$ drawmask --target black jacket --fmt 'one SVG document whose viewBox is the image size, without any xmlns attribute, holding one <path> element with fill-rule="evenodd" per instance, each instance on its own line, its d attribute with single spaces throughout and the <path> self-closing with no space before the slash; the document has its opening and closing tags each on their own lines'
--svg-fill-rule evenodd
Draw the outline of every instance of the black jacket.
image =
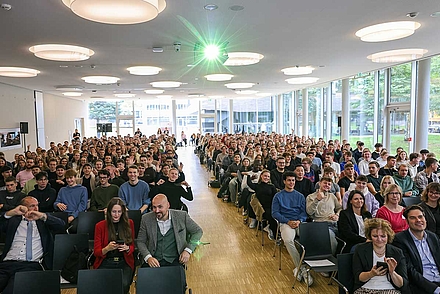
<svg viewBox="0 0 440 294">
<path fill-rule="evenodd" d="M 361 243 L 366 242 L 366 238 L 359 235 L 359 227 L 355 216 L 353 211 L 347 209 L 341 211 L 339 215 L 338 226 L 339 237 L 347 243 L 345 249 L 344 247 L 344 252 L 350 252 L 351 248 L 355 245 Z M 373 218 L 370 212 L 366 211 L 362 216 L 364 220 L 367 218 Z"/>
<path fill-rule="evenodd" d="M 38 201 L 39 205 L 39 211 L 44 212 L 51 212 L 55 211 L 53 205 L 57 197 L 57 194 L 55 189 L 51 188 L 51 184 L 50 186 L 49 182 L 44 190 L 40 190 L 36 184 L 34 189 L 27 195 L 35 197 Z"/>
</svg>

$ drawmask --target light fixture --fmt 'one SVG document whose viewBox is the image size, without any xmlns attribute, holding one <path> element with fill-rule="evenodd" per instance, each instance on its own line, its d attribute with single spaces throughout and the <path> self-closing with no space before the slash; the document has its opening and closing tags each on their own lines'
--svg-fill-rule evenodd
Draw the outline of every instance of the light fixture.
<svg viewBox="0 0 440 294">
<path fill-rule="evenodd" d="M 149 90 L 145 90 L 143 91 L 147 94 L 155 95 L 164 93 L 164 90 L 158 89 L 147 89 Z"/>
<path fill-rule="evenodd" d="M 171 81 L 157 81 L 159 82 L 154 82 L 150 83 L 150 85 L 156 88 L 174 88 L 178 87 L 182 84 L 181 82 Z"/>
<path fill-rule="evenodd" d="M 222 64 L 228 59 L 227 48 L 229 42 L 196 42 L 194 46 L 194 62 L 197 64 L 202 61 L 214 62 L 218 62 Z"/>
<path fill-rule="evenodd" d="M 380 63 L 403 62 L 412 60 L 420 58 L 429 51 L 425 49 L 399 49 L 397 50 L 393 50 L 376 53 L 369 55 L 367 58 L 372 60 L 373 62 Z"/>
<path fill-rule="evenodd" d="M 69 85 L 62 85 L 58 86 L 55 86 L 56 90 L 60 91 L 71 92 L 80 91 L 84 89 L 85 88 L 81 86 Z"/>
<path fill-rule="evenodd" d="M 113 95 L 119 98 L 132 98 L 136 96 L 136 94 L 130 93 L 118 93 Z"/>
<path fill-rule="evenodd" d="M 154 75 L 159 74 L 159 73 L 162 69 L 162 68 L 151 66 L 133 66 L 135 67 L 130 67 L 126 69 L 133 75 Z"/>
<path fill-rule="evenodd" d="M 296 67 L 291 67 L 282 69 L 281 71 L 286 75 L 300 75 L 311 74 L 315 68 L 314 68 L 310 66 L 301 67 L 299 66 L 294 66 Z"/>
<path fill-rule="evenodd" d="M 264 57 L 262 54 L 250 52 L 229 52 L 228 54 L 228 58 L 224 63 L 225 66 L 235 66 L 250 65 L 258 63 Z"/>
<path fill-rule="evenodd" d="M 264 92 L 260 92 L 256 94 L 256 96 L 263 97 L 268 97 L 274 95 L 271 93 Z"/>
<path fill-rule="evenodd" d="M 84 80 L 84 82 L 92 84 L 112 84 L 117 83 L 120 79 L 116 77 L 108 76 L 87 76 L 80 79 Z"/>
<path fill-rule="evenodd" d="M 412 21 L 400 21 L 396 22 L 391 22 L 378 24 L 366 27 L 357 31 L 355 34 L 358 37 L 363 41 L 368 42 L 378 42 L 394 40 L 404 38 L 413 34 L 421 25 L 420 23 Z"/>
<path fill-rule="evenodd" d="M 211 95 L 213 96 L 208 96 L 209 98 L 214 99 L 220 99 L 225 98 L 225 96 L 217 95 Z"/>
<path fill-rule="evenodd" d="M 308 84 L 313 83 L 319 80 L 319 78 L 313 77 L 301 77 L 297 78 L 293 78 L 287 79 L 285 81 L 290 84 Z"/>
<path fill-rule="evenodd" d="M 253 83 L 229 83 L 225 84 L 226 87 L 230 89 L 241 89 L 250 88 L 256 84 Z"/>
<path fill-rule="evenodd" d="M 0 76 L 11 77 L 33 77 L 37 76 L 40 72 L 40 71 L 34 69 L 17 67 L 0 67 Z"/>
<path fill-rule="evenodd" d="M 205 10 L 212 11 L 217 9 L 218 7 L 217 5 L 213 4 L 206 4 L 204 7 Z"/>
<path fill-rule="evenodd" d="M 126 0 L 122 1 L 118 0 L 62 0 L 64 4 L 72 10 L 72 12 L 81 17 L 96 22 L 110 24 L 133 24 L 142 23 L 156 18 L 166 7 L 166 0 Z"/>
<path fill-rule="evenodd" d="M 79 97 L 84 93 L 78 92 L 65 92 L 61 94 L 65 95 L 63 96 L 75 97 Z"/>
<path fill-rule="evenodd" d="M 83 47 L 70 45 L 56 44 L 43 44 L 41 45 L 36 45 L 29 48 L 29 51 L 33 53 L 37 57 L 43 59 L 57 61 L 81 61 L 89 59 L 95 53 L 93 50 Z"/>
<path fill-rule="evenodd" d="M 234 76 L 235 75 L 229 74 L 209 74 L 211 75 L 206 75 L 205 78 L 209 81 L 227 81 L 231 80 Z"/>
<path fill-rule="evenodd" d="M 250 90 L 239 90 L 234 92 L 237 94 L 244 95 L 252 95 L 257 93 L 260 91 Z"/>
<path fill-rule="evenodd" d="M 163 99 L 169 99 L 173 97 L 172 95 L 159 95 L 155 97 L 158 97 L 156 98 Z"/>
</svg>

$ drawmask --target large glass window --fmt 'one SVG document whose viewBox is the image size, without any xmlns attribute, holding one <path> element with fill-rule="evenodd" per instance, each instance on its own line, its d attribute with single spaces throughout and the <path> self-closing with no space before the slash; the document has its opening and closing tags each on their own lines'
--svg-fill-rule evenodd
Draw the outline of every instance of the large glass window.
<svg viewBox="0 0 440 294">
<path fill-rule="evenodd" d="M 440 56 L 436 56 L 431 59 L 431 81 L 430 96 L 429 117 L 428 140 L 428 150 L 439 150 L 440 146 Z"/>
<path fill-rule="evenodd" d="M 315 137 L 321 136 L 322 132 L 321 125 L 322 127 L 322 120 L 321 111 L 322 105 L 321 88 L 309 88 L 308 91 L 308 113 L 309 127 L 308 125 L 309 136 L 317 138 Z"/>
<path fill-rule="evenodd" d="M 391 76 L 390 99 L 390 103 L 410 102 L 411 96 L 411 67 L 412 69 L 411 63 L 406 63 L 404 64 L 398 65 L 391 68 Z"/>
<path fill-rule="evenodd" d="M 303 108 L 302 101 L 303 97 L 302 96 L 302 91 L 300 90 L 298 91 L 297 92 L 297 111 L 296 116 L 298 123 L 298 129 L 294 132 L 299 136 L 303 136 L 302 131 L 303 119 L 302 112 Z"/>
<path fill-rule="evenodd" d="M 332 124 L 332 140 L 337 140 L 335 139 L 341 140 L 341 124 L 340 126 L 342 111 L 342 80 L 338 80 L 331 83 L 332 91 L 332 120 L 331 118 Z"/>
<path fill-rule="evenodd" d="M 223 133 L 229 133 L 229 117 L 230 119 L 229 110 L 229 99 L 217 99 L 217 116 L 218 128 L 218 132 Z"/>
<path fill-rule="evenodd" d="M 383 132 L 384 128 L 383 121 L 384 123 L 385 99 L 385 76 L 387 71 L 385 70 L 380 70 L 379 73 L 379 103 L 378 108 L 379 106 L 378 113 L 378 123 L 376 127 L 377 127 L 378 137 L 378 142 L 384 143 L 383 142 Z"/>
<path fill-rule="evenodd" d="M 289 92 L 282 95 L 282 99 L 283 107 L 282 105 L 283 113 L 282 119 L 283 127 L 283 131 L 282 129 L 283 134 L 289 134 L 291 133 L 291 129 L 293 129 L 293 123 L 291 120 L 291 115 L 293 110 L 292 105 L 292 92 Z"/>
<path fill-rule="evenodd" d="M 257 128 L 257 132 L 263 132 L 261 131 L 270 132 L 275 131 L 274 113 L 275 111 L 274 107 L 275 103 L 276 96 L 271 96 L 273 97 L 268 97 L 260 98 L 256 100 L 257 104 L 258 119 L 257 120 L 258 124 Z"/>
<path fill-rule="evenodd" d="M 150 100 L 135 100 L 135 129 L 139 128 L 143 134 L 147 135 L 156 134 L 159 128 L 163 130 L 166 128 L 172 133 L 171 106 L 171 100 L 161 99 L 154 99 Z"/>
<path fill-rule="evenodd" d="M 88 106 L 89 114 L 89 123 L 87 124 L 90 128 L 88 133 L 92 134 L 101 135 L 101 133 L 98 134 L 97 125 L 99 122 L 100 124 L 111 123 L 112 125 L 112 132 L 107 132 L 107 135 L 110 136 L 116 135 L 116 128 L 114 124 L 116 123 L 116 101 L 107 102 L 109 101 L 94 101 L 89 103 L 89 108 Z"/>
<path fill-rule="evenodd" d="M 176 136 L 178 140 L 180 140 L 182 131 L 189 137 L 193 133 L 197 133 L 199 128 L 198 127 L 198 110 L 199 104 L 197 99 L 181 99 L 183 100 L 178 99 L 176 102 Z"/>
</svg>

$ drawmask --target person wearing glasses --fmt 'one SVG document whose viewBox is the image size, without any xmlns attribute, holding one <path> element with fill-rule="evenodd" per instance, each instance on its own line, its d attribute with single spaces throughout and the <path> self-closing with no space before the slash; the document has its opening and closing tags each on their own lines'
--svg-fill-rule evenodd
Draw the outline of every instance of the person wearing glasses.
<svg viewBox="0 0 440 294">
<path fill-rule="evenodd" d="M 120 188 L 116 185 L 109 183 L 110 176 L 110 172 L 105 169 L 98 172 L 99 181 L 100 185 L 93 190 L 90 203 L 90 211 L 105 211 L 108 203 L 112 198 L 117 196 Z"/>
<path fill-rule="evenodd" d="M 439 204 L 440 194 L 440 184 L 433 182 L 428 184 L 427 188 L 422 192 L 421 197 L 421 203 L 419 204 L 423 209 L 425 213 L 426 223 L 426 229 L 434 233 L 440 238 L 440 208 Z"/>
<path fill-rule="evenodd" d="M 391 184 L 385 189 L 384 196 L 385 201 L 383 206 L 379 208 L 375 217 L 387 220 L 391 224 L 392 230 L 396 233 L 403 231 L 408 229 L 408 224 L 403 216 L 405 208 L 399 204 L 401 202 L 403 193 L 401 188 L 396 184 Z"/>
</svg>

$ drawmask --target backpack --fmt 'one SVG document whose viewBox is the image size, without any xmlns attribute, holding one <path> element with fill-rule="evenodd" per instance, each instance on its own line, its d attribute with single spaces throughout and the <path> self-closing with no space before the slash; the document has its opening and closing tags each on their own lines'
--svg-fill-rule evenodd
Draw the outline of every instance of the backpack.
<svg viewBox="0 0 440 294">
<path fill-rule="evenodd" d="M 88 249 L 87 249 L 83 251 L 79 251 L 76 245 L 75 246 L 74 244 L 73 249 L 67 258 L 65 263 L 61 271 L 61 275 L 63 278 L 71 283 L 77 283 L 78 275 L 78 271 L 83 269 L 87 269 L 87 253 Z"/>
</svg>

